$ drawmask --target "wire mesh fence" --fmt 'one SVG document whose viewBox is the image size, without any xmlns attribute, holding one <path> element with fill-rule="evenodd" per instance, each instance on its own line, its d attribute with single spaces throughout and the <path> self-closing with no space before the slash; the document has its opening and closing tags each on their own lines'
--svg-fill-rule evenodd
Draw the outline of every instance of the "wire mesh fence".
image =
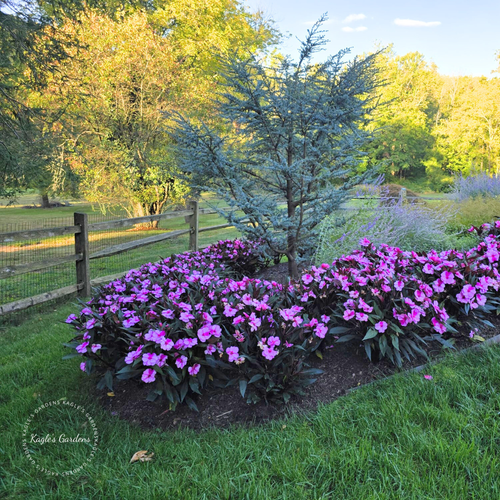
<svg viewBox="0 0 500 500">
<path fill-rule="evenodd" d="M 66 262 L 56 266 L 5 277 L 0 280 L 0 305 L 23 299 L 75 284 L 75 262 Z M 187 251 L 189 235 L 184 235 L 173 239 L 131 249 L 118 254 L 90 260 L 90 274 L 92 279 L 128 271 L 145 263 L 158 260 L 176 253 Z M 73 255 L 75 251 L 75 238 L 73 234 L 45 237 L 21 241 L 0 243 L 0 270 L 15 266 L 36 263 L 51 259 Z M 177 217 L 172 219 L 159 221 L 155 227 L 144 223 L 129 227 L 89 231 L 89 249 L 91 255 L 115 245 L 131 242 L 164 233 L 188 228 L 184 217 Z M 64 217 L 40 218 L 36 220 L 11 222 L 4 220 L 0 221 L 0 233 L 6 233 L 69 226 L 74 224 L 73 214 Z M 200 234 L 200 247 L 221 239 L 234 238 L 239 234 L 233 227 Z M 200 227 L 220 224 L 225 222 L 215 214 L 202 214 L 200 218 Z M 100 214 L 89 214 L 89 224 L 121 219 L 120 215 L 104 216 Z"/>
</svg>

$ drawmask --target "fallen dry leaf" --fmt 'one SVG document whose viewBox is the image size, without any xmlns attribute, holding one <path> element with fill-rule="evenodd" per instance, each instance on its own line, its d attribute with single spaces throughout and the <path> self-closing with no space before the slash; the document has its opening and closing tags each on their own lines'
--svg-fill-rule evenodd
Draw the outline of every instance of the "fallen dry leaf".
<svg viewBox="0 0 500 500">
<path fill-rule="evenodd" d="M 133 463 L 137 461 L 145 462 L 147 461 L 151 461 L 153 456 L 154 456 L 154 452 L 148 455 L 148 451 L 146 450 L 142 450 L 137 452 L 136 452 L 133 456 L 130 461 L 130 463 Z"/>
<path fill-rule="evenodd" d="M 108 391 L 107 396 L 112 397 L 116 396 L 115 395 L 114 392 L 109 392 Z"/>
</svg>

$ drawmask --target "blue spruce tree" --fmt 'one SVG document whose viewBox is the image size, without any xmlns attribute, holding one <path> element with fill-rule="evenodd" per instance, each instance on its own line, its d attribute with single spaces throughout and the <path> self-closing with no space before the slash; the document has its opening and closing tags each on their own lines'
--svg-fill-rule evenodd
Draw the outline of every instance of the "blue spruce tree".
<svg viewBox="0 0 500 500">
<path fill-rule="evenodd" d="M 288 257 L 289 276 L 298 277 L 298 260 L 310 258 L 313 253 L 320 222 L 345 200 L 348 190 L 363 180 L 356 172 L 362 153 L 358 150 L 368 140 L 365 125 L 375 104 L 375 92 L 378 82 L 374 62 L 375 54 L 346 63 L 342 60 L 350 51 L 346 48 L 322 63 L 313 63 L 312 57 L 326 42 L 321 26 L 327 16 L 322 16 L 302 43 L 298 63 L 284 57 L 266 65 L 265 59 L 254 55 L 245 60 L 232 59 L 225 62 L 224 90 L 218 98 L 217 113 L 213 121 L 218 127 L 195 124 L 180 115 L 174 133 L 182 169 L 193 189 L 214 192 L 229 205 L 232 211 L 219 209 L 220 213 L 249 238 L 263 238 L 270 254 Z"/>
</svg>

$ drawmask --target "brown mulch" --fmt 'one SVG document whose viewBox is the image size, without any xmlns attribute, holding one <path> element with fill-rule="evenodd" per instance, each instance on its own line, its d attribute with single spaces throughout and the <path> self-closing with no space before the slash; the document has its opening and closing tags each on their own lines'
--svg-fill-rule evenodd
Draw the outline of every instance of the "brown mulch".
<svg viewBox="0 0 500 500">
<path fill-rule="evenodd" d="M 405 370 L 426 363 L 424 357 L 409 363 L 406 359 L 401 369 L 397 368 L 387 360 L 383 360 L 378 363 L 369 363 L 363 347 L 351 342 L 336 344 L 325 349 L 322 354 L 322 358 L 312 355 L 307 362 L 313 367 L 324 371 L 317 377 L 317 381 L 306 389 L 304 396 L 294 396 L 287 405 L 277 403 L 267 404 L 263 401 L 249 406 L 240 395 L 238 387 L 205 390 L 202 396 L 195 395 L 194 399 L 200 411 L 198 413 L 181 404 L 175 411 L 169 410 L 169 403 L 164 399 L 151 402 L 145 400 L 150 388 L 139 381 L 115 381 L 114 397 L 108 396 L 106 391 L 96 391 L 96 396 L 102 404 L 112 415 L 149 429 L 154 428 L 169 429 L 182 427 L 197 430 L 213 427 L 222 428 L 233 424 L 254 425 L 295 413 L 305 412 L 315 410 L 319 404 L 328 403 L 345 394 L 349 390 L 388 376 L 398 371 Z M 286 282 L 287 263 L 283 263 L 265 270 L 255 277 L 263 279 Z M 455 340 L 455 347 L 459 350 L 473 345 L 465 331 L 463 336 L 458 336 Z M 434 341 L 426 351 L 432 360 L 444 353 L 440 344 Z M 486 339 L 492 337 L 498 333 L 497 327 L 485 329 L 479 333 Z"/>
</svg>

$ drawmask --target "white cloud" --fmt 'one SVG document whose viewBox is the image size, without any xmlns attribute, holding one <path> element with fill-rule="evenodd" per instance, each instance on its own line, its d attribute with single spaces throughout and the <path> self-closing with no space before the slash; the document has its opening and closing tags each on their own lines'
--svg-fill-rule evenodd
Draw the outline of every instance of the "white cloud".
<svg viewBox="0 0 500 500">
<path fill-rule="evenodd" d="M 346 17 L 342 22 L 345 23 L 350 23 L 354 21 L 362 20 L 366 18 L 366 15 L 362 14 L 351 14 Z"/>
<path fill-rule="evenodd" d="M 367 30 L 368 28 L 364 26 L 361 26 L 354 28 L 347 26 L 345 27 L 343 27 L 342 30 L 346 32 L 359 32 Z"/>
<path fill-rule="evenodd" d="M 397 26 L 412 27 L 430 27 L 437 26 L 441 25 L 441 22 L 437 21 L 427 22 L 417 20 L 407 19 L 400 19 L 398 18 L 394 20 L 394 24 L 399 25 Z"/>
</svg>

